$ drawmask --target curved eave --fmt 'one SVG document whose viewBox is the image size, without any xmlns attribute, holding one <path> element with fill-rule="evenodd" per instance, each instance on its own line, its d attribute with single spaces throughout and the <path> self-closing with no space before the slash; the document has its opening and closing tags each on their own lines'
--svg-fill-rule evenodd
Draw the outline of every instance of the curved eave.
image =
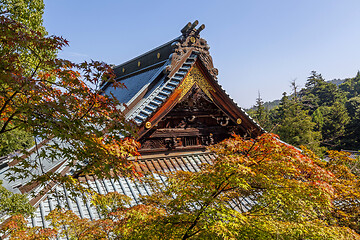
<svg viewBox="0 0 360 240">
<path fill-rule="evenodd" d="M 205 66 L 197 56 L 197 54 L 192 53 L 189 57 L 183 60 L 182 65 L 187 67 L 187 73 L 182 75 L 181 74 L 181 79 L 176 79 L 177 83 L 176 87 L 160 100 L 163 102 L 153 111 L 147 115 L 137 118 L 135 116 L 135 121 L 140 125 L 138 135 L 138 140 L 144 135 L 165 116 L 169 113 L 172 109 L 180 100 L 181 90 L 177 88 L 194 66 L 195 64 L 199 67 L 209 83 L 216 91 L 210 91 L 213 98 L 214 104 L 218 107 L 236 123 L 240 118 L 242 123 L 238 126 L 245 132 L 252 136 L 257 136 L 264 132 L 260 125 L 255 122 L 244 110 L 236 104 L 222 88 L 213 78 Z M 143 106 L 141 109 L 147 108 Z M 144 111 L 140 111 L 140 113 L 144 113 Z M 177 76 L 177 73 L 172 76 Z M 171 81 L 172 77 L 168 79 Z"/>
<path fill-rule="evenodd" d="M 129 113 L 127 117 L 129 120 L 133 120 L 140 128 L 140 129 L 144 128 L 145 123 L 155 115 L 158 113 L 159 109 L 163 109 L 164 106 L 169 100 L 181 82 L 185 77 L 188 73 L 197 59 L 196 55 L 190 53 L 184 56 L 178 67 L 171 73 L 163 77 L 163 81 L 158 84 L 146 98 L 140 103 L 131 111 Z"/>
</svg>

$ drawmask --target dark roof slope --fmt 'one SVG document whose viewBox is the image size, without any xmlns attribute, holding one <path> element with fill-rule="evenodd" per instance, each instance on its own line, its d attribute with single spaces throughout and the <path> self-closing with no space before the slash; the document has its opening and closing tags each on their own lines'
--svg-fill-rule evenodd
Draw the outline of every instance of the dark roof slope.
<svg viewBox="0 0 360 240">
<path fill-rule="evenodd" d="M 132 99 L 136 94 L 140 92 L 143 87 L 150 83 L 154 80 L 154 76 L 158 76 L 162 71 L 169 63 L 169 58 L 173 51 L 173 43 L 178 41 L 179 38 L 176 38 L 146 53 L 132 59 L 122 64 L 112 67 L 116 75 L 116 80 L 121 82 L 125 84 L 126 88 L 119 88 L 115 90 L 111 89 L 111 84 L 109 83 L 103 86 L 106 95 L 111 91 L 121 104 L 122 103 L 129 105 Z"/>
<path fill-rule="evenodd" d="M 158 65 L 169 59 L 168 58 L 173 51 L 172 43 L 178 41 L 179 37 L 162 45 L 128 61 L 114 67 L 113 68 L 118 80 L 122 80 L 121 79 L 139 71 L 146 69 L 154 65 Z"/>
<path fill-rule="evenodd" d="M 121 88 L 113 89 L 109 87 L 105 89 L 105 94 L 107 94 L 111 91 L 114 96 L 118 99 L 120 103 L 128 104 L 137 93 L 139 93 L 142 88 L 147 85 L 151 83 L 155 74 L 159 74 L 163 66 L 160 65 L 155 67 L 146 69 L 142 69 L 142 71 L 137 71 L 137 74 L 133 74 L 120 80 L 126 87 L 125 88 Z"/>
</svg>

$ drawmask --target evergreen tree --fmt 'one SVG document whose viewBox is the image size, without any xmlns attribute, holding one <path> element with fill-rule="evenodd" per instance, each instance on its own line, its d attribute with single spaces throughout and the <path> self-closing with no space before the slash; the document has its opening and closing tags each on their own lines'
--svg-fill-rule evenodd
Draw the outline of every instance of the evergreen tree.
<svg viewBox="0 0 360 240">
<path fill-rule="evenodd" d="M 321 125 L 321 131 L 323 139 L 322 144 L 329 147 L 333 149 L 339 149 L 343 146 L 342 139 L 344 138 L 345 134 L 346 125 L 348 124 L 350 119 L 344 104 L 337 102 L 330 106 L 321 106 L 319 109 L 323 117 L 323 122 Z"/>
<path fill-rule="evenodd" d="M 293 91 L 293 98 L 295 102 L 298 102 L 298 93 L 299 85 L 296 84 L 296 80 L 295 78 L 292 82 L 291 80 L 291 87 Z"/>
<path fill-rule="evenodd" d="M 339 88 L 345 92 L 346 92 L 348 100 L 349 99 L 358 96 L 360 93 L 360 72 L 358 71 L 356 76 L 354 78 L 346 79 L 340 86 L 339 84 Z"/>
<path fill-rule="evenodd" d="M 262 127 L 267 131 L 270 131 L 272 127 L 272 125 L 269 118 L 269 110 L 265 108 L 264 103 L 261 97 L 260 92 L 258 92 L 258 97 L 256 100 L 256 105 L 253 107 L 255 108 L 255 112 L 253 112 L 253 116 L 255 119 L 260 125 Z"/>
<path fill-rule="evenodd" d="M 0 157 L 3 156 L 10 154 L 16 151 L 17 150 L 25 150 L 29 148 L 34 145 L 34 139 L 32 135 L 29 131 L 27 131 L 20 129 L 14 129 L 14 130 L 6 132 L 2 134 L 0 134 Z"/>
<path fill-rule="evenodd" d="M 0 13 L 4 13 L 8 15 L 12 19 L 23 24 L 28 28 L 32 30 L 37 31 L 43 34 L 43 35 L 47 34 L 47 33 L 43 25 L 43 16 L 44 10 L 45 4 L 44 6 L 43 0 L 0 0 Z"/>
<path fill-rule="evenodd" d="M 276 132 L 280 137 L 284 141 L 295 146 L 305 145 L 314 150 L 319 150 L 319 142 L 320 136 L 319 132 L 314 131 L 315 123 L 311 121 L 311 117 L 308 115 L 308 111 L 304 110 L 300 102 L 297 102 L 293 99 L 290 100 L 288 96 L 284 93 L 279 107 L 277 111 L 277 115 L 279 120 Z"/>
<path fill-rule="evenodd" d="M 340 90 L 336 85 L 332 83 L 326 82 L 322 75 L 312 71 L 311 75 L 308 79 L 305 85 L 305 88 L 301 90 L 300 94 L 301 100 L 306 110 L 308 110 L 311 115 L 318 107 L 323 106 L 331 106 L 337 102 L 343 103 L 346 101 L 346 97 L 343 91 Z"/>
<path fill-rule="evenodd" d="M 360 142 L 360 97 L 359 95 L 357 96 L 352 98 L 347 101 L 345 105 L 350 118 L 349 122 L 346 126 L 344 138 L 343 136 L 342 140 L 343 144 L 343 148 L 351 150 L 359 150 Z"/>
<path fill-rule="evenodd" d="M 317 149 L 321 138 L 321 148 L 325 151 L 325 147 L 329 149 L 344 149 L 359 150 L 360 142 L 360 72 L 353 78 L 345 79 L 339 86 L 330 82 L 325 81 L 322 75 L 313 71 L 307 81 L 305 87 L 299 91 L 295 80 L 291 82 L 293 93 L 289 96 L 284 93 L 279 105 L 275 108 L 267 112 L 267 120 L 270 124 L 269 126 L 277 126 L 276 131 L 286 142 L 296 145 L 302 144 L 309 145 L 310 142 L 315 144 L 311 149 Z M 261 116 L 263 116 L 264 104 L 259 96 L 252 116 L 260 122 Z"/>
<path fill-rule="evenodd" d="M 0 205 L 0 219 L 6 215 L 16 215 L 21 214 L 27 216 L 28 216 L 33 213 L 35 209 L 30 205 L 26 196 L 22 194 L 16 194 L 11 192 L 4 187 L 2 185 L 2 181 L 0 181 L 0 200 L 1 198 Z"/>
</svg>

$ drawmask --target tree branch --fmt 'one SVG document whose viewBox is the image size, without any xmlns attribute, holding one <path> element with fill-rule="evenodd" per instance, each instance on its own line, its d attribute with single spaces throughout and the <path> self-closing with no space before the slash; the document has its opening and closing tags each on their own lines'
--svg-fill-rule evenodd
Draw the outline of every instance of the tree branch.
<svg viewBox="0 0 360 240">
<path fill-rule="evenodd" d="M 0 131 L 0 135 L 1 134 L 5 132 L 9 131 L 12 129 L 8 130 L 10 129 L 6 130 L 6 128 L 7 126 L 15 116 L 18 112 L 19 114 L 19 111 L 14 111 L 11 116 L 7 119 Z"/>
<path fill-rule="evenodd" d="M 209 199 L 201 208 L 197 216 L 191 225 L 186 231 L 182 239 L 184 240 L 189 238 L 194 235 L 195 235 L 194 233 L 190 234 L 190 232 L 197 224 L 200 218 L 203 213 L 210 205 L 213 201 L 215 199 L 222 193 L 229 184 L 230 183 L 227 183 L 222 187 L 223 184 L 230 179 L 230 177 L 234 175 L 236 173 L 232 173 L 224 179 L 219 185 L 216 189 L 213 194 L 211 194 Z M 201 230 L 199 230 L 195 232 L 197 233 Z"/>
<path fill-rule="evenodd" d="M 10 102 L 16 95 L 17 94 L 21 91 L 18 90 L 16 91 L 6 100 L 4 104 L 0 110 L 0 116 L 1 116 L 6 107 Z M 20 90 L 22 88 L 21 86 Z"/>
</svg>

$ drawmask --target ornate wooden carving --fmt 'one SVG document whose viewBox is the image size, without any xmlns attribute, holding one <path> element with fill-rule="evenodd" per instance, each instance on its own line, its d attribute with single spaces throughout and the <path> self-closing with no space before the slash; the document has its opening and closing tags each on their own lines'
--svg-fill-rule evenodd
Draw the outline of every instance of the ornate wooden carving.
<svg viewBox="0 0 360 240">
<path fill-rule="evenodd" d="M 231 136 L 231 133 L 239 133 L 238 125 L 230 120 L 212 101 L 209 97 L 198 84 L 192 84 L 191 88 L 186 93 L 178 104 L 155 126 L 140 140 L 142 147 L 141 151 L 157 151 L 177 149 L 200 148 L 216 143 Z"/>
<path fill-rule="evenodd" d="M 195 84 L 200 87 L 203 92 L 211 99 L 212 99 L 212 97 L 209 91 L 211 91 L 215 92 L 215 91 L 212 86 L 211 86 L 196 65 L 193 68 L 185 78 L 179 87 L 179 89 L 183 89 L 181 94 L 180 99 L 181 100 Z"/>
<path fill-rule="evenodd" d="M 181 32 L 182 32 L 182 36 L 180 37 L 179 41 L 173 43 L 172 47 L 174 48 L 173 54 L 171 56 L 171 64 L 167 67 L 166 71 L 171 72 L 177 66 L 184 55 L 189 52 L 194 51 L 198 53 L 200 58 L 209 72 L 215 80 L 217 79 L 218 71 L 213 65 L 212 57 L 210 55 L 209 50 L 210 48 L 205 39 L 200 38 L 199 34 L 205 27 L 204 23 L 197 29 L 195 28 L 198 23 L 196 20 L 192 25 L 186 25 Z"/>
</svg>

